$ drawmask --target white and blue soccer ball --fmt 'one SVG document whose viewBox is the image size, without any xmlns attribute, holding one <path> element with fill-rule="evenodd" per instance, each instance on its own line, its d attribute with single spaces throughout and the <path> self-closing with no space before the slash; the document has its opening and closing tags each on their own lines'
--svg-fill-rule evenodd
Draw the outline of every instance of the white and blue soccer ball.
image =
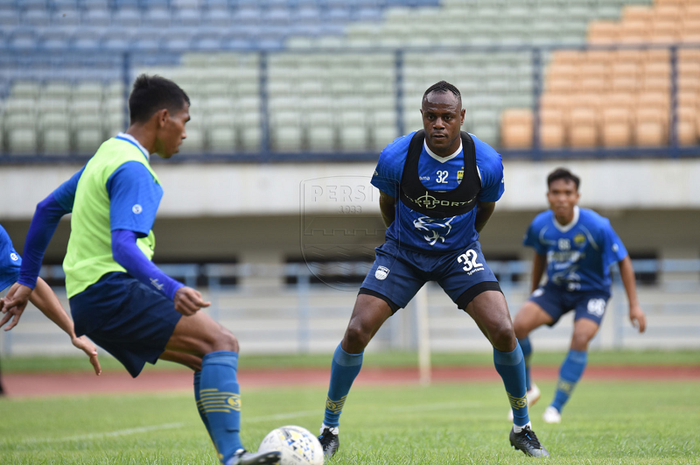
<svg viewBox="0 0 700 465">
<path fill-rule="evenodd" d="M 259 452 L 280 451 L 281 455 L 280 465 L 322 465 L 324 461 L 323 449 L 317 437 L 303 427 L 290 425 L 277 428 L 272 431 L 264 438 L 259 447 Z"/>
</svg>

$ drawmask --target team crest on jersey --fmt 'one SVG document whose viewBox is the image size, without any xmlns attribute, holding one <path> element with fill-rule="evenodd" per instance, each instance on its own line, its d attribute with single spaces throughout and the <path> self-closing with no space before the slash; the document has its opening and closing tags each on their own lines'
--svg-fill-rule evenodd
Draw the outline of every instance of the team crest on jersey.
<svg viewBox="0 0 700 465">
<path fill-rule="evenodd" d="M 390 271 L 387 267 L 383 266 L 379 266 L 375 272 L 375 278 L 379 280 L 385 280 L 387 277 Z"/>
<path fill-rule="evenodd" d="M 464 167 L 462 167 L 457 173 L 457 180 L 460 181 L 463 179 L 464 173 Z"/>
<path fill-rule="evenodd" d="M 14 253 L 14 252 L 10 254 L 10 256 L 11 260 L 16 261 L 18 261 L 19 257 L 16 253 Z"/>
<path fill-rule="evenodd" d="M 586 241 L 585 235 L 580 233 L 573 238 L 573 240 L 577 247 L 578 246 L 582 246 Z"/>
</svg>

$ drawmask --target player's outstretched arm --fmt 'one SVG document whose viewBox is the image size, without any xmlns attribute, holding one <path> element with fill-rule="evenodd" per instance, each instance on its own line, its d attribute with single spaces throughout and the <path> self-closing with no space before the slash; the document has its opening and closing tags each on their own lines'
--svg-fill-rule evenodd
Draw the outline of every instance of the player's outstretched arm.
<svg viewBox="0 0 700 465">
<path fill-rule="evenodd" d="M 97 375 L 101 374 L 101 367 L 98 360 L 96 347 L 85 337 L 78 338 L 75 333 L 73 323 L 50 286 L 39 277 L 34 290 L 19 283 L 13 285 L 4 300 L 3 312 L 7 311 L 0 323 L 0 327 L 12 319 L 4 331 L 9 331 L 17 325 L 29 300 L 48 318 L 68 334 L 73 345 L 86 353 Z"/>
<path fill-rule="evenodd" d="M 477 202 L 477 210 L 475 222 L 475 227 L 476 231 L 480 233 L 485 226 L 489 220 L 495 209 L 495 202 Z"/>
<path fill-rule="evenodd" d="M 646 317 L 639 304 L 637 295 L 634 271 L 629 255 L 619 262 L 619 266 L 621 277 L 627 296 L 629 304 L 629 317 L 634 327 L 638 329 L 641 334 L 646 330 Z"/>
</svg>

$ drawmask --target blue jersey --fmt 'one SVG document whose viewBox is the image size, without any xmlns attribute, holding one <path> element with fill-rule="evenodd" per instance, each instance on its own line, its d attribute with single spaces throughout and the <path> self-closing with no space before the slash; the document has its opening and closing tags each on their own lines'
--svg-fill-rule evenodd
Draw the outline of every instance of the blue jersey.
<svg viewBox="0 0 700 465">
<path fill-rule="evenodd" d="M 382 151 L 371 183 L 383 192 L 397 199 L 397 207 L 395 220 L 387 230 L 386 238 L 410 249 L 421 252 L 447 253 L 459 250 L 478 240 L 478 233 L 475 228 L 476 208 L 462 215 L 444 218 L 432 218 L 410 208 L 399 199 L 399 188 L 410 143 L 415 131 L 392 142 Z M 449 157 L 441 157 L 433 153 L 424 142 L 418 165 L 419 179 L 427 189 L 446 192 L 454 189 L 460 184 L 465 171 L 463 147 Z M 501 157 L 492 147 L 471 135 L 474 142 L 477 168 L 481 183 L 481 190 L 476 199 L 481 202 L 495 202 L 500 199 L 504 191 L 503 169 Z"/>
<path fill-rule="evenodd" d="M 539 214 L 532 222 L 524 238 L 524 245 L 533 247 L 538 254 L 546 256 L 548 281 L 569 291 L 585 291 L 598 290 L 610 293 L 611 278 L 609 267 L 627 257 L 627 251 L 607 219 L 588 209 L 575 207 L 574 219 L 568 225 L 562 225 L 557 222 L 551 209 Z"/>
<path fill-rule="evenodd" d="M 20 270 L 22 261 L 20 256 L 15 250 L 9 236 L 3 227 L 0 225 L 0 292 L 18 280 Z"/>
</svg>

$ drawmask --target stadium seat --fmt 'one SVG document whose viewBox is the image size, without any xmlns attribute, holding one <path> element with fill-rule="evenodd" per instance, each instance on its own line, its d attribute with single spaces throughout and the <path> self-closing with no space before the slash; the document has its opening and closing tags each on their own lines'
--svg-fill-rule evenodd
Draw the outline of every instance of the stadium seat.
<svg viewBox="0 0 700 465">
<path fill-rule="evenodd" d="M 686 106 L 682 105 L 677 108 L 678 123 L 677 133 L 678 139 L 678 143 L 683 146 L 694 145 L 697 143 L 697 108 L 694 106 Z"/>
<path fill-rule="evenodd" d="M 618 41 L 619 33 L 619 28 L 616 22 L 608 21 L 594 21 L 589 24 L 588 29 L 588 43 L 596 45 L 608 45 L 616 43 Z"/>
<path fill-rule="evenodd" d="M 666 145 L 667 140 L 664 124 L 664 120 L 666 113 L 656 108 L 638 108 L 636 112 L 634 123 L 634 137 L 636 146 L 641 147 Z"/>
<path fill-rule="evenodd" d="M 13 127 L 7 131 L 7 142 L 10 153 L 25 154 L 37 154 L 37 131 L 32 127 L 22 126 L 24 127 Z"/>
<path fill-rule="evenodd" d="M 602 114 L 601 135 L 601 142 L 603 147 L 619 147 L 632 145 L 631 117 L 630 108 L 618 107 L 603 108 Z"/>
<path fill-rule="evenodd" d="M 519 149 L 530 148 L 533 142 L 532 138 L 533 132 L 533 118 L 532 111 L 528 109 L 511 109 L 503 112 L 501 116 L 501 144 L 504 148 L 511 149 Z"/>
<path fill-rule="evenodd" d="M 568 129 L 568 140 L 570 147 L 575 148 L 593 147 L 597 146 L 598 139 L 597 122 L 597 117 L 596 112 L 593 108 L 587 107 L 574 107 L 570 110 Z"/>
</svg>

